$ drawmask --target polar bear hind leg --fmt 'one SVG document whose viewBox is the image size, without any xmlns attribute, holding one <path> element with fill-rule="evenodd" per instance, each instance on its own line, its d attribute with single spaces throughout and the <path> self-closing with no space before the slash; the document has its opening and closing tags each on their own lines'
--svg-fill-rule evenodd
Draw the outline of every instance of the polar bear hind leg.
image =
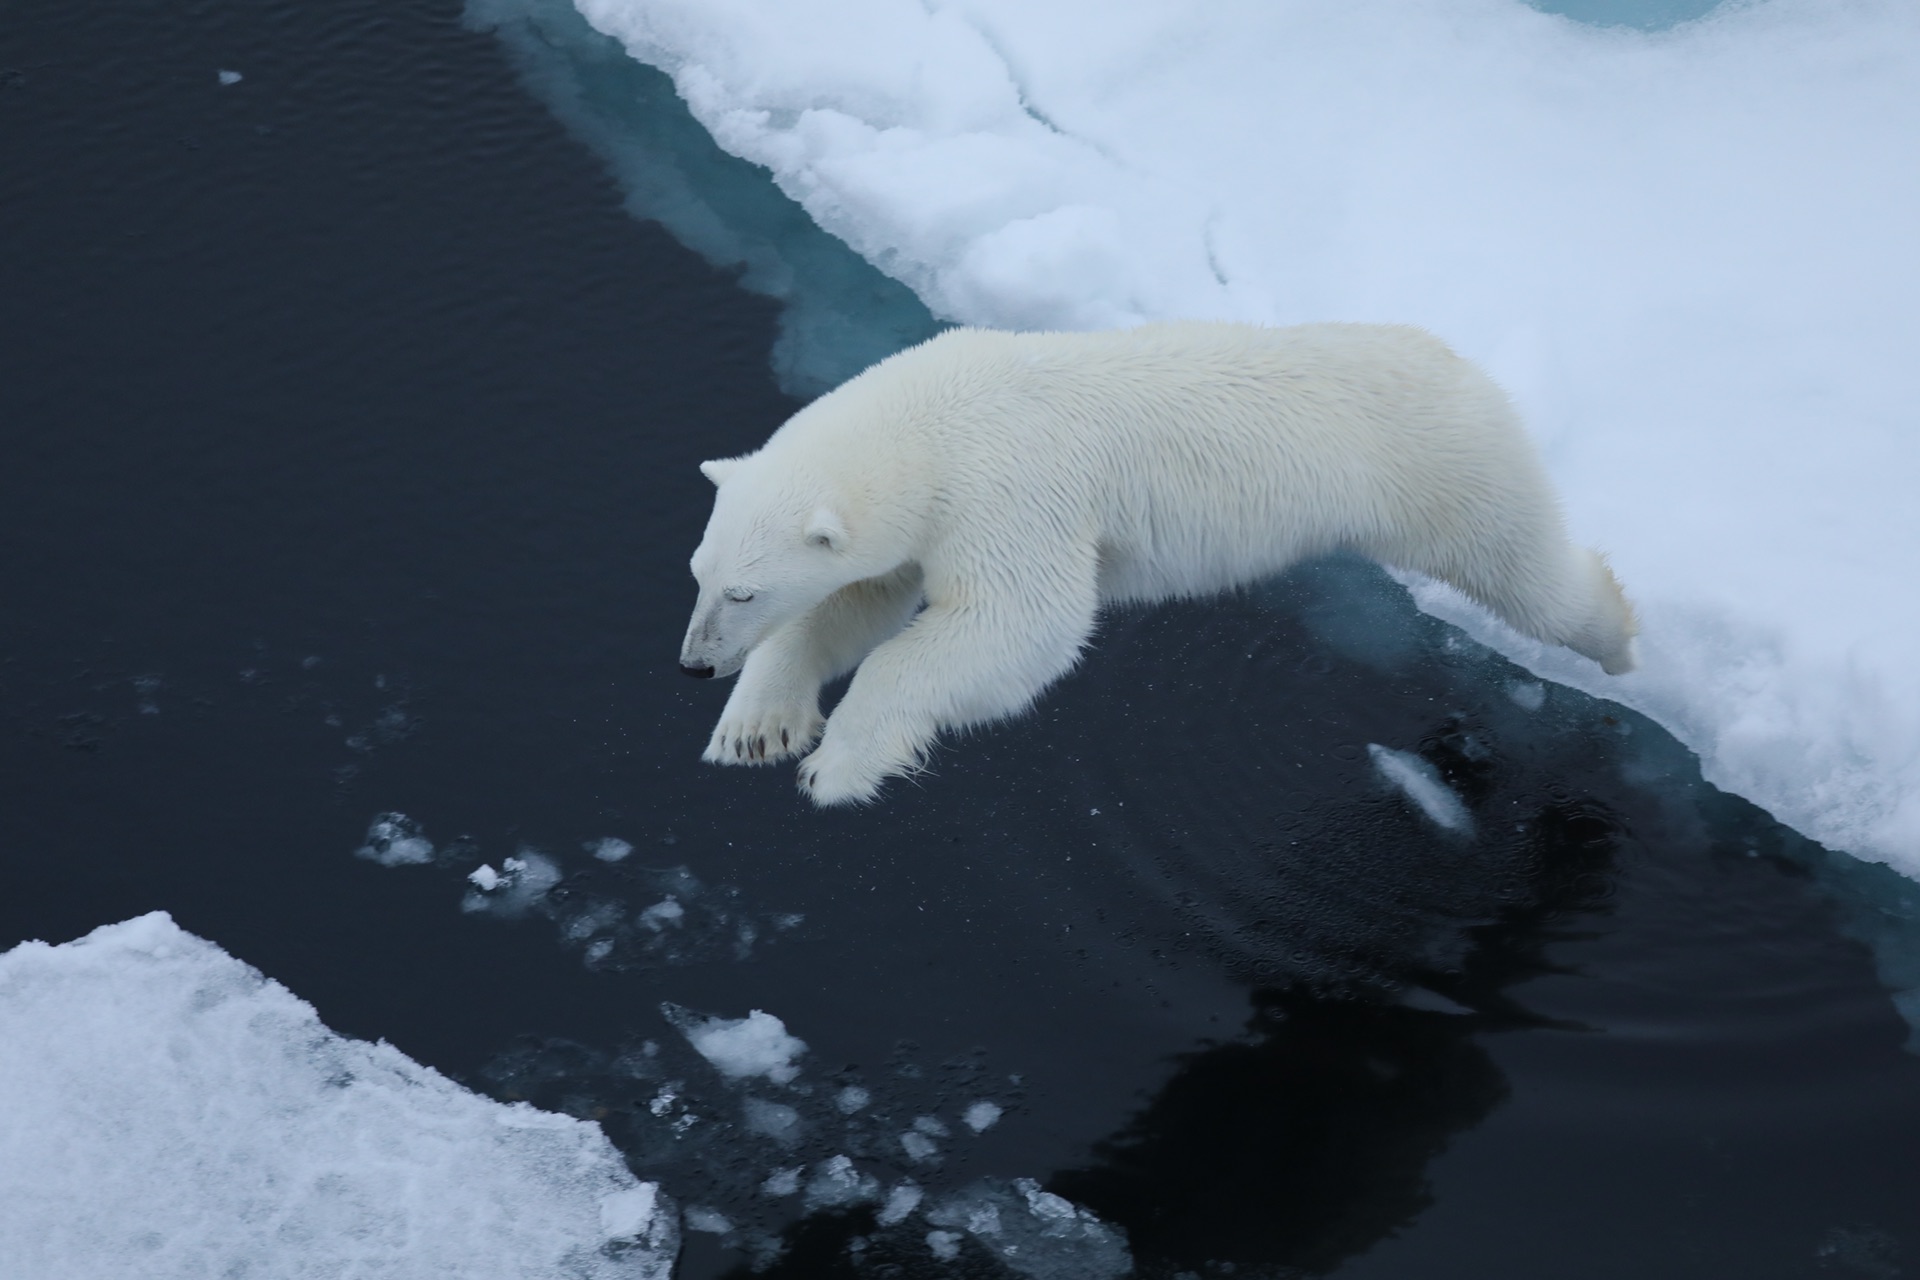
<svg viewBox="0 0 1920 1280">
<path fill-rule="evenodd" d="M 1617 676 L 1635 668 L 1634 639 L 1639 627 L 1633 610 L 1603 554 L 1571 543 L 1556 530 L 1518 532 L 1517 536 L 1495 539 L 1495 545 L 1460 554 L 1418 554 L 1384 558 L 1451 584 L 1527 636 L 1572 649 L 1598 662 L 1606 673 Z"/>
</svg>

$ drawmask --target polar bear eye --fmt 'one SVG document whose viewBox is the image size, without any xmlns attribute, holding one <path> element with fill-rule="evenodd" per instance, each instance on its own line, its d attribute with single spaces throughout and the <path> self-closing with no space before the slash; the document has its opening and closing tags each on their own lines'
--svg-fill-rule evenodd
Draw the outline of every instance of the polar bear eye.
<svg viewBox="0 0 1920 1280">
<path fill-rule="evenodd" d="M 753 592 L 742 588 L 729 588 L 723 593 L 726 600 L 735 603 L 743 603 L 750 602 L 754 597 Z"/>
</svg>

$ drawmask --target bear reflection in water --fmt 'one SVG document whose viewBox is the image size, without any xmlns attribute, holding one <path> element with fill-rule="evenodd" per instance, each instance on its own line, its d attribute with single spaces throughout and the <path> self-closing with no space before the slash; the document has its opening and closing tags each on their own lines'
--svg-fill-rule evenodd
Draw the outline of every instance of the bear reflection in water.
<svg viewBox="0 0 1920 1280">
<path fill-rule="evenodd" d="M 1090 1164 L 1054 1173 L 1044 1187 L 1124 1233 L 1139 1280 L 1232 1276 L 1295 1277 L 1324 1275 L 1409 1225 L 1432 1204 L 1429 1163 L 1508 1098 L 1509 1082 L 1479 1040 L 1488 1032 L 1549 1025 L 1510 998 L 1508 988 L 1550 969 L 1543 948 L 1575 918 L 1605 908 L 1616 834 L 1610 817 L 1593 805 L 1569 802 L 1539 811 L 1526 846 L 1522 888 L 1505 885 L 1481 901 L 1489 917 L 1446 973 L 1377 954 L 1369 979 L 1378 993 L 1398 984 L 1398 995 L 1318 992 L 1307 982 L 1252 990 L 1250 1016 L 1240 1037 L 1181 1055 L 1170 1078 L 1122 1129 L 1094 1146 Z M 936 1258 L 928 1250 L 924 1221 L 883 1227 L 866 1208 L 805 1218 L 787 1231 L 780 1261 L 769 1269 L 738 1268 L 727 1280 L 763 1275 L 788 1280 L 1047 1280 L 1095 1273 L 1015 1266 L 978 1239 L 958 1231 L 952 1258 Z M 1258 968 L 1264 958 L 1241 949 L 1239 960 Z M 1290 948 L 1290 941 L 1270 932 L 1270 944 Z"/>
</svg>

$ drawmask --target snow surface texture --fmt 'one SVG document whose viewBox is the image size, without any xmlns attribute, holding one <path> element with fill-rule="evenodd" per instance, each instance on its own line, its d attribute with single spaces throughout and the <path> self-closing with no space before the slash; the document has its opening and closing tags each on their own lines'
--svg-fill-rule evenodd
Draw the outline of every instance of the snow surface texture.
<svg viewBox="0 0 1920 1280">
<path fill-rule="evenodd" d="M 161 1280 L 224 1276 L 519 1280 L 529 1276 L 666 1280 L 677 1250 L 676 1214 L 654 1184 L 638 1182 L 595 1125 L 521 1105 L 503 1105 L 472 1094 L 386 1045 L 343 1039 L 324 1028 L 310 1004 L 156 912 L 62 945 L 23 943 L 0 957 L 0 1269 L 11 1280 Z"/>
<path fill-rule="evenodd" d="M 1458 598 L 1422 584 L 1419 601 L 1535 672 L 1646 711 L 1699 753 L 1707 777 L 1827 844 L 1920 872 L 1920 592 L 1920 506 L 1908 493 L 1920 468 L 1920 311 L 1920 166 L 1908 162 L 1920 125 L 1920 12 L 1907 0 L 1760 0 L 1661 32 L 1592 27 L 1509 0 L 1228 0 L 1200 7 L 1168 0 L 576 0 L 586 20 L 671 77 L 694 115 L 727 151 L 761 165 L 822 226 L 917 292 L 937 316 L 984 326 L 1081 329 L 1176 317 L 1417 322 L 1484 364 L 1516 395 L 1564 491 L 1576 540 L 1605 546 L 1642 612 L 1641 671 L 1616 681 L 1568 654 L 1525 642 Z"/>
</svg>

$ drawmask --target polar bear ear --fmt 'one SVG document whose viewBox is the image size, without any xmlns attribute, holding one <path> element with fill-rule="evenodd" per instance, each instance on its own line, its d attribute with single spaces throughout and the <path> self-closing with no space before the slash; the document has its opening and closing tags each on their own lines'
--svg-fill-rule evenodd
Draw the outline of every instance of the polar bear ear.
<svg viewBox="0 0 1920 1280">
<path fill-rule="evenodd" d="M 820 507 L 815 509 L 808 521 L 804 535 L 808 544 L 832 550 L 844 550 L 847 540 L 847 533 L 844 525 L 836 514 L 828 508 Z"/>
<path fill-rule="evenodd" d="M 716 487 L 720 486 L 746 459 L 737 457 L 735 458 L 708 460 L 699 464 L 702 474 Z"/>
</svg>

